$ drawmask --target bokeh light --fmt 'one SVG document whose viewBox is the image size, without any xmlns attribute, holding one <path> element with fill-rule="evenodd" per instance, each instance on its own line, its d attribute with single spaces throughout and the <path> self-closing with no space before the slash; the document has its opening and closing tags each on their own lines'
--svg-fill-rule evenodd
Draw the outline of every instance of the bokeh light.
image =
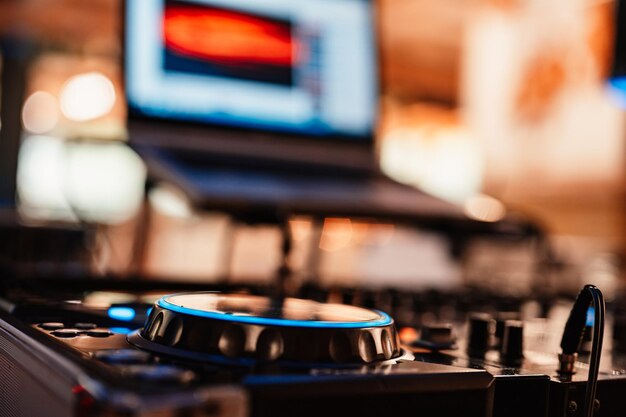
<svg viewBox="0 0 626 417">
<path fill-rule="evenodd" d="M 472 140 L 464 129 L 453 127 L 440 127 L 432 130 L 420 129 L 397 129 L 388 133 L 382 144 L 381 155 L 381 167 L 384 172 L 396 180 L 422 189 L 434 195 L 454 202 L 461 203 L 479 191 L 483 177 L 483 155 L 479 144 Z"/>
<path fill-rule="evenodd" d="M 484 194 L 478 194 L 471 197 L 465 202 L 465 212 L 467 216 L 480 221 L 489 222 L 495 222 L 503 219 L 506 214 L 506 209 L 503 203 L 494 198 Z"/>
<path fill-rule="evenodd" d="M 319 247 L 322 251 L 333 252 L 338 251 L 348 246 L 351 242 L 353 235 L 353 225 L 351 220 L 347 218 L 327 218 L 324 222 Z"/>
<path fill-rule="evenodd" d="M 72 208 L 83 220 L 101 223 L 119 223 L 127 220 L 137 213 L 143 200 L 146 172 L 145 167 L 139 156 L 126 146 L 120 143 L 95 142 L 89 143 L 68 143 L 66 151 L 64 164 L 65 170 L 65 195 Z"/>
<path fill-rule="evenodd" d="M 20 200 L 20 210 L 30 218 L 45 220 L 80 220 L 109 224 L 119 223 L 127 220 L 137 212 L 142 202 L 146 174 L 144 165 L 138 156 L 126 146 L 120 143 L 97 142 L 93 143 L 69 143 L 61 139 L 42 135 L 34 136 L 25 137 L 20 150 L 17 183 Z"/>
<path fill-rule="evenodd" d="M 161 213 L 174 218 L 186 219 L 191 217 L 193 213 L 192 209 L 187 199 L 182 196 L 181 193 L 171 187 L 164 184 L 160 184 L 150 190 L 148 197 L 152 207 Z"/>
<path fill-rule="evenodd" d="M 64 143 L 62 139 L 39 135 L 35 135 L 25 138 L 21 145 L 18 162 L 17 185 L 21 211 L 31 218 L 47 220 L 72 220 L 74 217 L 64 195 L 64 170 L 63 166 L 64 156 Z"/>
<path fill-rule="evenodd" d="M 63 87 L 60 95 L 61 109 L 64 116 L 73 121 L 89 121 L 103 116 L 109 113 L 112 109 L 115 103 L 116 97 L 114 86 L 110 79 L 101 73 L 97 72 L 87 72 L 89 73 L 80 74 L 70 78 Z"/>
<path fill-rule="evenodd" d="M 52 131 L 58 123 L 60 114 L 58 102 L 55 96 L 48 92 L 44 91 L 36 91 L 27 98 L 22 109 L 22 122 L 25 129 L 35 134 L 43 134 Z"/>
</svg>

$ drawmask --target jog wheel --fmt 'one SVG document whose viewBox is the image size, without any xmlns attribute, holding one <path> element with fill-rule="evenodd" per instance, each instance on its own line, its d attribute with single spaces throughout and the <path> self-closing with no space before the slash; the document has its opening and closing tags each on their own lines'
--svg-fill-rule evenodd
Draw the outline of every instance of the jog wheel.
<svg viewBox="0 0 626 417">
<path fill-rule="evenodd" d="M 362 364 L 389 360 L 400 356 L 401 350 L 393 320 L 385 313 L 353 306 L 321 303 L 309 300 L 286 298 L 281 305 L 276 305 L 275 301 L 267 297 L 247 295 L 211 293 L 183 293 L 166 296 L 156 302 L 143 329 L 129 336 L 130 342 L 143 349 L 171 356 L 204 361 L 231 362 L 277 361 L 306 364 Z"/>
</svg>

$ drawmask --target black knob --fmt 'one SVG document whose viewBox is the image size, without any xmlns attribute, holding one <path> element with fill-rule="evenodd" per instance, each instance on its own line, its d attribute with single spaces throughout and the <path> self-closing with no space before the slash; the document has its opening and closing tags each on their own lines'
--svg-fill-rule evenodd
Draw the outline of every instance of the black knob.
<svg viewBox="0 0 626 417">
<path fill-rule="evenodd" d="M 472 313 L 469 318 L 469 329 L 467 351 L 471 357 L 483 357 L 487 350 L 489 349 L 491 336 L 493 332 L 494 325 L 494 321 L 489 314 L 483 313 Z"/>
<path fill-rule="evenodd" d="M 519 364 L 523 358 L 523 322 L 516 320 L 507 320 L 504 324 L 504 331 L 502 339 L 501 352 L 501 361 L 507 364 Z"/>
<path fill-rule="evenodd" d="M 505 323 L 510 320 L 520 320 L 520 313 L 512 311 L 505 312 L 501 312 L 497 313 L 496 318 L 495 341 L 495 348 L 501 348 L 504 335 Z"/>
<path fill-rule="evenodd" d="M 456 339 L 453 333 L 452 325 L 448 323 L 442 323 L 440 324 L 430 324 L 422 326 L 420 339 L 413 342 L 412 345 L 416 347 L 423 347 L 435 351 L 452 349 L 456 349 Z"/>
<path fill-rule="evenodd" d="M 448 323 L 442 324 L 431 324 L 423 326 L 421 334 L 421 340 L 434 344 L 440 345 L 453 344 L 455 341 L 452 329 L 452 325 Z"/>
</svg>

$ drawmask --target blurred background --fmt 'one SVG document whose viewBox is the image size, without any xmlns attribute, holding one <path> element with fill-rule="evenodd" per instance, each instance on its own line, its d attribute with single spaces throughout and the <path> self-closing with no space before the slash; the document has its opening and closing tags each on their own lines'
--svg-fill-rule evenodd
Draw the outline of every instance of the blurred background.
<svg viewBox="0 0 626 417">
<path fill-rule="evenodd" d="M 510 240 L 475 238 L 460 250 L 442 235 L 395 224 L 344 218 L 293 218 L 290 223 L 295 245 L 289 260 L 297 283 L 316 275 L 323 285 L 440 288 L 475 285 L 514 295 L 526 295 L 539 285 L 558 291 L 575 291 L 584 282 L 594 282 L 609 295 L 620 288 L 626 247 L 626 129 L 624 91 L 608 83 L 614 56 L 616 5 L 613 1 L 583 0 L 377 0 L 382 74 L 382 119 L 378 140 L 381 168 L 391 177 L 462 206 L 469 217 L 484 222 L 496 222 L 508 215 L 528 220 L 546 233 L 548 252 L 537 239 Z M 21 274 L 108 275 L 205 281 L 267 282 L 280 262 L 280 232 L 277 227 L 241 225 L 223 213 L 197 212 L 178 191 L 167 184 L 152 184 L 146 196 L 146 170 L 140 158 L 126 146 L 125 111 L 121 64 L 121 0 L 0 0 L 0 32 L 3 38 L 24 40 L 19 52 L 5 47 L 3 54 L 23 53 L 28 63 L 20 112 L 21 128 L 17 174 L 17 216 L 6 203 L 4 227 L 26 226 L 43 233 L 64 230 L 52 239 L 28 239 L 9 231 L 3 239 L 4 260 Z M 79 239 L 85 250 L 72 246 L 73 239 Z M 549 254 L 550 269 L 542 269 Z"/>
</svg>

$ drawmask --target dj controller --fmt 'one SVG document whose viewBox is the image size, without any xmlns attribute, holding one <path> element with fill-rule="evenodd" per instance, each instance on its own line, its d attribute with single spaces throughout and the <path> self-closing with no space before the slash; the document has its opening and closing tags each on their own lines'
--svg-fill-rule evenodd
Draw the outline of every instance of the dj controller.
<svg viewBox="0 0 626 417">
<path fill-rule="evenodd" d="M 302 288 L 296 298 L 276 299 L 261 288 L 219 288 L 226 291 L 181 291 L 161 286 L 163 291 L 146 290 L 150 285 L 133 288 L 99 288 L 79 291 L 60 288 L 11 288 L 0 301 L 0 416 L 386 416 L 390 415 L 515 417 L 624 416 L 622 393 L 626 392 L 626 357 L 619 353 L 624 347 L 626 321 L 616 304 L 609 304 L 604 348 L 602 342 L 604 304 L 582 292 L 577 299 L 490 296 L 471 289 L 456 292 L 380 290 L 323 289 L 311 286 Z M 561 338 L 564 332 L 575 336 Z"/>
</svg>

